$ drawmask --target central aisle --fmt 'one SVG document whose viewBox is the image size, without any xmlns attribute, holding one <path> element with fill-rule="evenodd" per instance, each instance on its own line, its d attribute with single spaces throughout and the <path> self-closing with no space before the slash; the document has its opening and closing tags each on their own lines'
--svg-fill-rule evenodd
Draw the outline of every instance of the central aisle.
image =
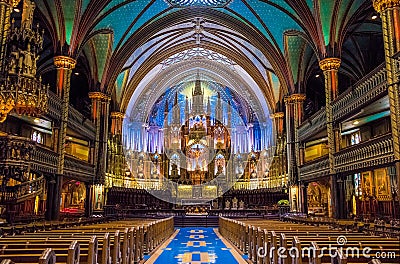
<svg viewBox="0 0 400 264">
<path fill-rule="evenodd" d="M 175 235 L 161 246 L 150 258 L 145 264 L 170 264 L 174 263 L 185 264 L 189 263 L 193 264 L 222 263 L 226 264 L 247 263 L 235 250 L 229 247 L 229 244 L 225 244 L 225 240 L 216 234 L 217 229 L 209 228 L 180 228 Z"/>
</svg>

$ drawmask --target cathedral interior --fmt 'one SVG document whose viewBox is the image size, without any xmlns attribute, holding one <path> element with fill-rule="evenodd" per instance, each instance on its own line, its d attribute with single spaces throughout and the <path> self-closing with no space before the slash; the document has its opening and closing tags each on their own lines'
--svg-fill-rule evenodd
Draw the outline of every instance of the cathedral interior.
<svg viewBox="0 0 400 264">
<path fill-rule="evenodd" d="M 0 264 L 23 263 L 86 263 L 90 264 L 177 263 L 255 263 L 292 264 L 400 263 L 400 0 L 0 0 Z"/>
</svg>

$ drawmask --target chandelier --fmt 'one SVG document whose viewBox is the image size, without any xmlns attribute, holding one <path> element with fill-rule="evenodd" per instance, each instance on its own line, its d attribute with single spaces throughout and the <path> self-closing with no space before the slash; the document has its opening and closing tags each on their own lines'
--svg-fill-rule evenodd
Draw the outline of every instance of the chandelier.
<svg viewBox="0 0 400 264">
<path fill-rule="evenodd" d="M 47 111 L 47 105 L 48 97 L 47 92 L 49 87 L 42 84 L 41 77 L 36 78 L 36 63 L 39 58 L 38 54 L 42 49 L 44 31 L 40 32 L 37 25 L 36 29 L 32 29 L 33 16 L 33 12 L 35 8 L 35 4 L 30 0 L 24 0 L 22 18 L 20 27 L 15 27 L 15 22 L 13 19 L 7 42 L 6 64 L 1 73 L 2 77 L 0 84 L 0 122 L 4 122 L 8 114 L 13 110 L 20 115 L 39 116 Z"/>
</svg>

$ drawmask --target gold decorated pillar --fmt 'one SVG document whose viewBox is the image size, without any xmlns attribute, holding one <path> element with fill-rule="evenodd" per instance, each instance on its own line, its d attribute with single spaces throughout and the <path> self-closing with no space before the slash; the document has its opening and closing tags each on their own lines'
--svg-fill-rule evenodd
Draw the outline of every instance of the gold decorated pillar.
<svg viewBox="0 0 400 264">
<path fill-rule="evenodd" d="M 335 164 L 334 155 L 336 151 L 335 134 L 333 123 L 334 122 L 333 118 L 332 101 L 336 99 L 338 95 L 338 70 L 341 63 L 341 59 L 337 58 L 327 58 L 320 61 L 319 65 L 324 74 L 325 80 L 325 84 L 326 106 L 325 108 L 326 114 L 327 132 L 329 152 L 328 151 L 329 166 L 331 190 L 330 189 L 331 197 L 331 208 L 327 211 L 329 211 L 330 217 L 338 217 L 338 208 L 339 204 L 336 189 L 336 185 Z"/>
<path fill-rule="evenodd" d="M 300 159 L 301 161 L 300 154 L 300 146 L 298 128 L 301 124 L 303 120 L 304 113 L 304 109 L 303 105 L 306 98 L 306 94 L 292 94 L 291 97 L 294 103 L 294 137 L 295 145 L 296 157 L 297 165 L 300 166 Z"/>
<path fill-rule="evenodd" d="M 69 57 L 63 56 L 55 56 L 54 59 L 54 64 L 57 70 L 57 74 L 56 87 L 58 96 L 62 98 L 60 126 L 58 132 L 57 147 L 57 151 L 59 155 L 57 170 L 56 189 L 54 195 L 54 200 L 56 201 L 53 206 L 54 210 L 52 215 L 54 220 L 58 220 L 59 217 L 61 192 L 64 170 L 65 148 L 68 118 L 69 108 L 69 101 L 70 85 L 72 70 L 75 68 L 76 62 L 75 60 Z"/>
<path fill-rule="evenodd" d="M 110 117 L 111 115 L 111 129 L 110 134 L 114 144 L 114 148 L 112 152 L 114 161 L 114 163 L 110 165 L 113 166 L 114 177 L 118 180 L 116 182 L 118 187 L 124 187 L 125 167 L 125 162 L 123 150 L 122 139 L 122 132 L 123 120 L 125 116 L 123 112 L 111 112 Z"/>
<path fill-rule="evenodd" d="M 21 0 L 0 0 L 0 73 L 3 73 L 5 71 L 5 67 L 6 61 L 5 62 L 6 51 L 7 45 L 6 44 L 11 25 L 11 21 L 10 19 L 13 8 L 17 6 L 20 1 Z"/>
<path fill-rule="evenodd" d="M 93 161 L 95 165 L 95 183 L 100 184 L 104 184 L 105 177 L 106 161 L 107 146 L 108 130 L 108 124 L 109 108 L 110 96 L 107 95 L 101 92 L 90 92 L 89 97 L 92 103 L 92 120 L 96 128 L 96 134 L 94 147 L 93 154 Z"/>
<path fill-rule="evenodd" d="M 301 164 L 300 146 L 298 128 L 302 122 L 304 114 L 303 107 L 304 102 L 306 98 L 306 94 L 293 94 L 290 96 L 293 103 L 293 125 L 294 141 L 295 155 L 295 159 L 296 163 L 294 168 L 296 171 L 297 176 L 298 174 L 297 180 L 300 181 L 299 168 Z M 306 197 L 303 196 L 302 190 L 299 183 L 299 188 L 294 189 L 297 191 L 298 210 L 304 213 L 304 208 L 306 208 L 303 203 L 306 203 Z"/>
<path fill-rule="evenodd" d="M 270 115 L 270 118 L 273 120 L 274 128 L 277 137 L 276 144 L 276 151 L 273 162 L 270 169 L 269 176 L 270 180 L 269 187 L 277 187 L 277 181 L 280 176 L 286 177 L 286 168 L 284 159 L 287 159 L 284 155 L 284 151 L 283 147 L 284 143 L 283 125 L 284 119 L 284 112 L 277 112 Z"/>
<path fill-rule="evenodd" d="M 400 78 L 396 63 L 399 58 L 395 59 L 394 55 L 400 52 L 400 0 L 373 0 L 373 6 L 376 11 L 379 12 L 382 22 L 382 26 L 384 47 L 386 66 L 387 82 L 389 99 L 391 116 L 391 126 L 393 141 L 393 148 L 395 160 L 398 185 L 398 190 L 400 190 L 400 111 Z"/>
<path fill-rule="evenodd" d="M 335 139 L 333 127 L 333 118 L 332 101 L 336 99 L 338 95 L 338 70 L 342 61 L 338 58 L 327 58 L 320 61 L 319 65 L 324 74 L 325 80 L 325 85 L 326 105 L 325 109 L 326 111 L 327 131 L 329 150 L 329 169 L 331 175 L 335 173 L 334 162 L 334 154 L 336 150 L 335 147 Z"/>
</svg>

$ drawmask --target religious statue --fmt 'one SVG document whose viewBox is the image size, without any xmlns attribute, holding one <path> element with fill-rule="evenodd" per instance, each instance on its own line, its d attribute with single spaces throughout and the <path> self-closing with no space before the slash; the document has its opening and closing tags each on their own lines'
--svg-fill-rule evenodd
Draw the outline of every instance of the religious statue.
<svg viewBox="0 0 400 264">
<path fill-rule="evenodd" d="M 237 209 L 238 207 L 238 200 L 235 196 L 232 201 L 232 209 Z"/>
<path fill-rule="evenodd" d="M 225 202 L 225 209 L 230 209 L 230 202 L 231 201 L 227 200 Z"/>
<path fill-rule="evenodd" d="M 240 200 L 239 205 L 239 209 L 244 209 L 244 204 L 243 200 Z"/>
<path fill-rule="evenodd" d="M 32 28 L 33 16 L 35 7 L 35 3 L 33 1 L 29 0 L 24 0 L 23 7 L 23 11 L 22 16 L 21 25 L 23 29 L 30 29 Z"/>
<path fill-rule="evenodd" d="M 13 45 L 10 54 L 10 56 L 8 68 L 8 72 L 11 74 L 16 74 L 17 72 L 17 65 L 19 60 L 19 56 L 20 56 L 18 51 L 17 50 L 15 45 Z"/>
</svg>

